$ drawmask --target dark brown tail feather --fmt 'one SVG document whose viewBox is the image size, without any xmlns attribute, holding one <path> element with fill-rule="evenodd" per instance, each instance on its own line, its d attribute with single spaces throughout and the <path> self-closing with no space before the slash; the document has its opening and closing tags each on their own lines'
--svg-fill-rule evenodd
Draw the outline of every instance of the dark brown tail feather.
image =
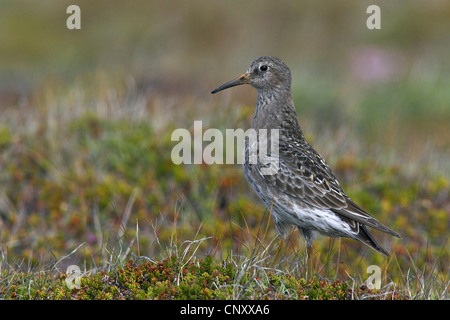
<svg viewBox="0 0 450 320">
<path fill-rule="evenodd" d="M 367 227 L 361 224 L 359 224 L 359 232 L 355 239 L 361 242 L 382 254 L 389 257 L 390 256 L 388 252 L 379 245 L 374 238 L 367 228 Z"/>
</svg>

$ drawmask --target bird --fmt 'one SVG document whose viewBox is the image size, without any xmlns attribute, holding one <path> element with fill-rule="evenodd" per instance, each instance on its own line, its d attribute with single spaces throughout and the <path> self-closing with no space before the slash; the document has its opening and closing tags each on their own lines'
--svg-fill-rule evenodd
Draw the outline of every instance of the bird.
<svg viewBox="0 0 450 320">
<path fill-rule="evenodd" d="M 279 58 L 272 56 L 263 56 L 254 60 L 244 74 L 210 91 L 214 94 L 225 89 L 245 84 L 252 86 L 258 91 L 255 112 L 251 123 L 260 140 L 262 130 L 266 130 L 267 143 L 271 143 L 272 132 L 278 132 L 276 152 L 267 153 L 268 157 L 277 161 L 276 170 L 267 170 L 267 164 L 258 157 L 258 161 L 250 161 L 252 155 L 259 155 L 260 149 L 257 143 L 252 143 L 246 136 L 243 157 L 243 169 L 246 180 L 270 212 L 278 235 L 286 238 L 292 228 L 296 226 L 305 241 L 308 254 L 312 252 L 313 241 L 318 234 L 334 238 L 341 237 L 354 239 L 366 245 L 385 256 L 389 256 L 388 252 L 377 243 L 369 228 L 381 231 L 400 239 L 399 234 L 381 223 L 360 207 L 346 194 L 329 166 L 322 157 L 306 140 L 299 123 L 291 91 L 291 72 L 287 65 Z"/>
</svg>

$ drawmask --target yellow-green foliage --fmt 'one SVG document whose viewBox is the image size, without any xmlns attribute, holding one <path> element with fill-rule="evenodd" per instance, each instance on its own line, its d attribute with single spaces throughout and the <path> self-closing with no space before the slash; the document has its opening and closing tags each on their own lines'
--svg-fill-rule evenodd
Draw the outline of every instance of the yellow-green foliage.
<svg viewBox="0 0 450 320">
<path fill-rule="evenodd" d="M 37 128 L 35 132 L 15 130 L 6 121 L 0 128 L 2 196 L 0 249 L 7 252 L 3 265 L 24 259 L 33 267 L 54 263 L 82 244 L 70 258 L 97 268 L 117 259 L 118 266 L 132 254 L 159 259 L 174 253 L 180 256 L 195 239 L 209 238 L 194 251 L 197 258 L 211 253 L 216 260 L 226 259 L 232 253 L 251 255 L 257 243 L 266 247 L 275 238 L 275 229 L 268 213 L 246 184 L 240 167 L 236 165 L 173 165 L 169 155 L 174 144 L 169 138 L 177 120 L 169 121 L 157 130 L 151 118 L 137 119 L 131 114 L 116 116 L 112 110 L 107 109 L 108 116 L 100 116 L 97 107 L 82 112 L 71 110 L 61 114 L 58 104 L 51 107 L 38 109 L 37 115 L 24 120 Z M 449 252 L 447 243 L 449 220 L 448 207 L 450 182 L 447 177 L 425 168 L 420 171 L 407 172 L 397 165 L 385 165 L 374 159 L 344 156 L 336 160 L 333 167 L 344 188 L 353 199 L 377 218 L 401 234 L 403 239 L 393 239 L 376 232 L 375 237 L 392 253 L 392 258 L 386 259 L 352 240 L 333 241 L 321 238 L 316 241 L 312 260 L 317 273 L 328 277 L 349 280 L 348 275 L 356 276 L 359 284 L 367 278 L 366 268 L 373 263 L 383 268 L 383 283 L 395 282 L 401 285 L 412 285 L 411 279 L 405 279 L 413 270 L 415 279 L 423 278 L 445 285 L 448 276 Z M 155 278 L 154 287 L 138 295 L 155 298 L 184 296 L 210 298 L 221 298 L 223 293 L 200 285 L 188 273 L 183 283 L 167 291 L 162 290 L 174 279 Z M 300 264 L 305 243 L 294 230 L 282 255 Z M 68 293 L 58 288 L 54 297 L 66 298 Z M 118 293 L 103 292 L 101 298 L 117 297 Z M 58 125 L 49 126 L 48 117 L 56 117 Z M 128 281 L 132 292 L 140 280 Z M 93 288 L 83 294 L 99 297 Z M 293 267 L 285 263 L 284 270 L 289 271 Z M 236 119 L 231 116 L 226 120 L 233 124 Z M 26 297 L 22 291 L 17 290 L 16 295 Z M 414 289 L 422 285 L 415 280 Z M 306 271 L 301 267 L 298 276 Z"/>
<path fill-rule="evenodd" d="M 398 293 L 370 290 L 363 286 L 359 288 L 351 288 L 348 283 L 336 280 L 332 281 L 315 278 L 307 280 L 283 273 L 269 272 L 251 278 L 247 274 L 235 281 L 239 270 L 232 263 L 215 264 L 212 257 L 208 256 L 203 259 L 182 264 L 174 257 L 158 262 L 146 262 L 138 265 L 129 260 L 123 267 L 108 272 L 104 271 L 82 277 L 80 288 L 69 289 L 65 283 L 65 275 L 57 274 L 42 281 L 37 285 L 34 281 L 40 277 L 25 274 L 3 275 L 11 278 L 8 288 L 0 292 L 5 299 L 49 299 L 53 300 L 72 299 L 80 300 L 91 299 L 103 300 L 144 299 L 230 299 L 237 298 L 233 295 L 236 287 L 245 287 L 245 293 L 239 297 L 243 299 L 299 299 L 303 300 L 370 299 L 408 299 L 408 297 Z M 33 278 L 33 282 L 28 279 L 28 286 L 23 285 L 24 277 Z"/>
</svg>

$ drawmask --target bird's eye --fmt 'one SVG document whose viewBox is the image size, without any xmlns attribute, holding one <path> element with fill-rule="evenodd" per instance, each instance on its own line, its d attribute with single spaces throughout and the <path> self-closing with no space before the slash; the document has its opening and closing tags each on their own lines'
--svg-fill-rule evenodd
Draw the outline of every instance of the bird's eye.
<svg viewBox="0 0 450 320">
<path fill-rule="evenodd" d="M 268 70 L 268 66 L 266 65 L 262 65 L 261 67 L 260 65 L 260 69 L 259 67 L 260 71 L 264 71 L 263 72 Z"/>
</svg>

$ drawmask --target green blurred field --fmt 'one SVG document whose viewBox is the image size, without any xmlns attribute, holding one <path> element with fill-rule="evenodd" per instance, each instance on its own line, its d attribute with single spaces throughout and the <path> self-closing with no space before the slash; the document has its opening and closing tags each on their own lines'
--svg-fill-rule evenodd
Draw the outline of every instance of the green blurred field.
<svg viewBox="0 0 450 320">
<path fill-rule="evenodd" d="M 251 256 L 257 243 L 267 248 L 276 235 L 269 214 L 246 183 L 240 165 L 174 165 L 171 160 L 171 132 L 178 127 L 192 130 L 194 121 L 203 120 L 203 128 L 249 128 L 257 95 L 252 88 L 238 88 L 211 97 L 210 90 L 244 72 L 253 59 L 262 55 L 277 55 L 292 69 L 294 97 L 300 122 L 309 141 L 328 161 L 348 194 L 361 206 L 402 235 L 403 239 L 392 239 L 376 232 L 375 237 L 393 254 L 387 259 L 352 241 L 320 238 L 315 242 L 314 270 L 325 277 L 364 282 L 368 265 L 375 264 L 383 269 L 383 284 L 394 283 L 407 294 L 430 298 L 448 298 L 449 269 L 450 163 L 450 4 L 446 0 L 394 2 L 338 1 L 193 1 L 80 1 L 82 30 L 69 31 L 66 27 L 68 1 L 0 1 L 0 253 L 0 270 L 30 270 L 59 261 L 62 272 L 69 263 L 99 269 L 138 255 L 158 260 L 184 250 L 189 242 L 207 237 L 195 253 L 200 258 L 210 253 L 217 262 L 239 256 Z M 303 259 L 304 243 L 295 230 L 276 267 L 301 275 L 304 270 L 294 263 Z M 381 8 L 381 30 L 366 29 L 366 7 L 377 3 Z M 80 245 L 76 252 L 61 260 Z"/>
</svg>

